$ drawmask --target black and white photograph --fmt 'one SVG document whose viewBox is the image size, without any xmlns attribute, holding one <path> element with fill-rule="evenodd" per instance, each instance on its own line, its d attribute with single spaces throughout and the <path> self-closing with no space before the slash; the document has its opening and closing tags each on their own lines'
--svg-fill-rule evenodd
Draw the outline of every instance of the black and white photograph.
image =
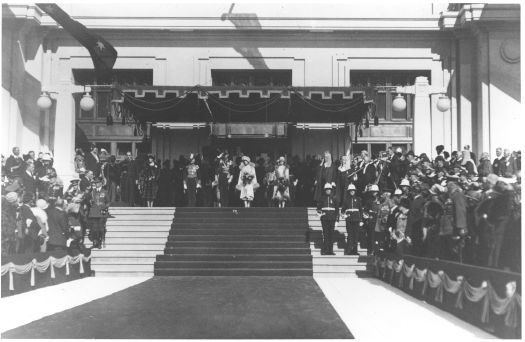
<svg viewBox="0 0 525 342">
<path fill-rule="evenodd" d="M 2 0 L 2 87 L 0 133 L 1 171 L 1 266 L 0 339 L 207 340 L 265 340 L 460 341 L 522 338 L 521 150 L 525 141 L 521 81 L 521 6 L 519 2 L 455 3 L 423 1 L 203 1 L 79 1 L 44 3 Z"/>
</svg>

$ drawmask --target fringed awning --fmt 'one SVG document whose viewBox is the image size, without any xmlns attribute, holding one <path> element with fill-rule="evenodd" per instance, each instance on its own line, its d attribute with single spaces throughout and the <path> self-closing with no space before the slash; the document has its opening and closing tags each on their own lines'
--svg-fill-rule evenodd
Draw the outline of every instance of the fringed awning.
<svg viewBox="0 0 525 342">
<path fill-rule="evenodd" d="M 121 104 L 123 114 L 134 117 L 137 122 L 157 122 L 187 123 L 202 122 L 213 123 L 244 122 L 285 122 L 293 124 L 300 123 L 354 123 L 358 125 L 373 118 L 375 106 L 373 100 L 376 93 L 374 88 L 358 87 L 288 87 L 284 88 L 270 87 L 207 87 L 197 86 L 191 87 L 169 86 L 134 86 L 114 89 L 113 94 L 120 98 L 114 100 L 114 104 Z"/>
</svg>

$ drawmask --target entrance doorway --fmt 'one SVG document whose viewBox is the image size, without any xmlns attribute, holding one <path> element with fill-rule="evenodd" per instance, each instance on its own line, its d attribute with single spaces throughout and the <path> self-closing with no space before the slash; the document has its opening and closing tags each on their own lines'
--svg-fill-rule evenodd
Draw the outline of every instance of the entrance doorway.
<svg viewBox="0 0 525 342">
<path fill-rule="evenodd" d="M 222 150 L 227 150 L 232 154 L 236 154 L 239 152 L 252 158 L 258 156 L 262 153 L 266 153 L 273 161 L 280 156 L 290 155 L 291 149 L 289 140 L 285 138 L 235 138 L 231 139 L 221 138 L 215 138 L 211 145 Z"/>
</svg>

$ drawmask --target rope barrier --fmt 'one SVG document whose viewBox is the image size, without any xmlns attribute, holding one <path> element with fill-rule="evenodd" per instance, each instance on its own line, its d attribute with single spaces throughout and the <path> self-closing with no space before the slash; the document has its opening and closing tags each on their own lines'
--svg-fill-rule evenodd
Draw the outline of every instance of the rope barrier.
<svg viewBox="0 0 525 342">
<path fill-rule="evenodd" d="M 84 271 L 83 262 L 87 262 L 91 259 L 91 255 L 87 257 L 82 254 L 80 254 L 74 257 L 67 255 L 61 258 L 57 259 L 52 256 L 48 257 L 45 261 L 37 262 L 35 258 L 29 263 L 22 265 L 16 265 L 11 262 L 1 266 L 1 277 L 8 273 L 9 275 L 9 290 L 14 291 L 13 273 L 24 274 L 31 272 L 30 280 L 30 284 L 33 288 L 35 285 L 35 275 L 34 271 L 35 269 L 40 273 L 44 273 L 50 267 L 50 277 L 55 280 L 55 274 L 54 267 L 61 268 L 65 266 L 66 268 L 66 275 L 69 275 L 69 265 L 80 263 L 79 268 L 79 273 L 83 275 Z"/>
<path fill-rule="evenodd" d="M 387 269 L 392 271 L 390 283 L 392 284 L 392 280 L 394 272 L 399 274 L 398 287 L 403 288 L 403 276 L 409 279 L 409 290 L 414 290 L 413 284 L 414 280 L 422 284 L 422 294 L 424 296 L 428 287 L 436 289 L 436 293 L 434 299 L 436 302 L 443 303 L 443 296 L 445 291 L 452 294 L 456 295 L 456 299 L 454 307 L 458 309 L 463 309 L 463 302 L 464 298 L 471 302 L 482 302 L 481 322 L 486 323 L 490 322 L 490 314 L 491 312 L 497 315 L 505 315 L 504 323 L 507 327 L 514 328 L 518 327 L 519 316 L 521 309 L 521 296 L 516 291 L 516 282 L 510 282 L 506 284 L 506 296 L 502 298 L 498 296 L 490 281 L 483 281 L 480 287 L 474 287 L 465 280 L 463 276 L 458 276 L 457 280 L 453 280 L 442 270 L 435 273 L 427 269 L 420 269 L 415 267 L 415 264 L 409 267 L 402 259 L 398 261 L 385 259 L 375 256 L 371 264 L 374 269 L 374 274 L 380 279 L 380 270 L 383 269 L 383 274 L 382 278 L 385 279 Z"/>
</svg>

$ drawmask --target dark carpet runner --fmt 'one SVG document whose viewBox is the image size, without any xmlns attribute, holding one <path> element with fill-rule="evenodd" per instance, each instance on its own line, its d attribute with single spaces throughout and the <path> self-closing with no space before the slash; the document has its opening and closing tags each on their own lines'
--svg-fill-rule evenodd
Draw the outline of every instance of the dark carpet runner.
<svg viewBox="0 0 525 342">
<path fill-rule="evenodd" d="M 237 208 L 177 208 L 164 253 L 156 258 L 154 274 L 172 277 L 155 277 L 145 282 L 114 294 L 3 333 L 1 338 L 75 339 L 155 339 L 159 338 L 174 339 L 345 339 L 354 338 L 312 277 L 312 257 L 305 233 L 308 228 L 307 210 L 303 208 Z"/>
<path fill-rule="evenodd" d="M 101 299 L 52 315 L 2 334 L 1 338 L 52 339 L 160 339 L 350 339 L 352 335 L 326 298 L 312 277 L 231 277 L 155 277 L 145 282 Z"/>
<path fill-rule="evenodd" d="M 312 258 L 309 245 L 306 241 L 305 234 L 308 228 L 307 208 L 177 208 L 164 254 L 157 256 L 154 270 L 155 275 L 170 276 L 312 276 Z"/>
</svg>

